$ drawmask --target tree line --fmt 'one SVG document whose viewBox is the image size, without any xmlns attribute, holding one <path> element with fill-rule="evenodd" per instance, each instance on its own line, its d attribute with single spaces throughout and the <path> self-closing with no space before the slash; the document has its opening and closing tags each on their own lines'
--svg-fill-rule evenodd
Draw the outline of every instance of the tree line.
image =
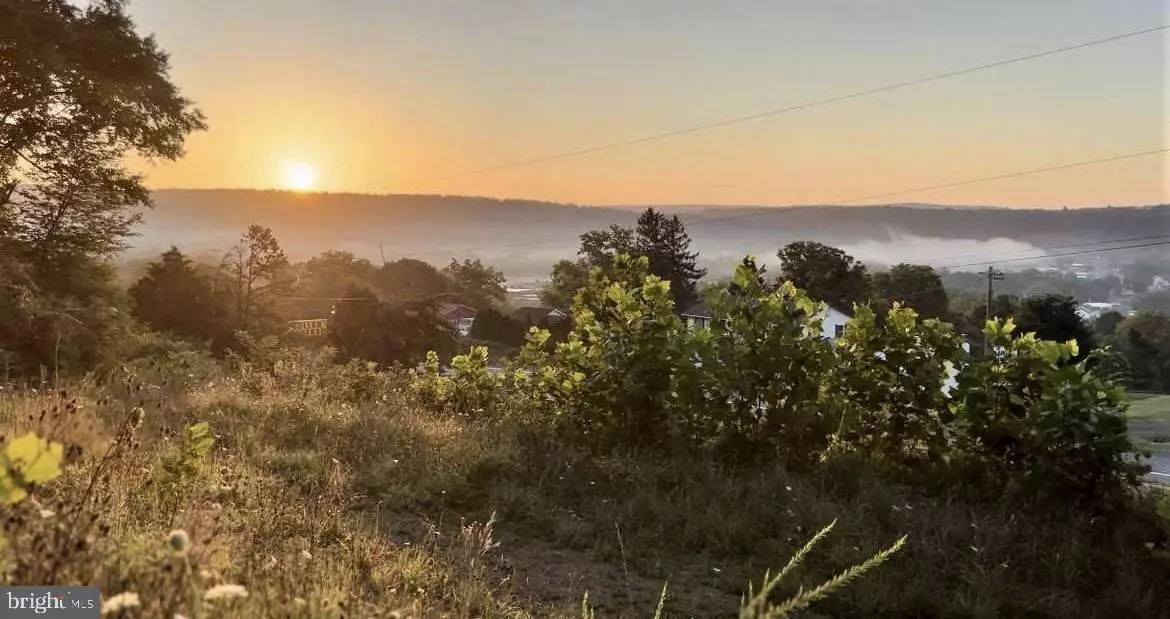
<svg viewBox="0 0 1170 619">
<path fill-rule="evenodd" d="M 5 36 L 14 43 L 0 68 L 0 114 L 0 348 L 0 367 L 7 376 L 93 369 L 131 353 L 143 326 L 219 350 L 231 349 L 240 332 L 263 338 L 282 335 L 288 318 L 332 317 L 331 342 L 347 357 L 366 357 L 385 363 L 413 363 L 429 348 L 454 349 L 452 334 L 435 313 L 440 302 L 464 303 L 484 312 L 475 336 L 521 345 L 526 327 L 497 311 L 505 297 L 502 272 L 477 260 L 453 261 L 442 269 L 406 257 L 380 266 L 343 252 L 327 252 L 299 265 L 291 264 L 271 230 L 254 224 L 213 264 L 196 264 L 175 247 L 163 254 L 128 291 L 117 285 L 111 259 L 125 248 L 151 197 L 139 178 L 124 166 L 129 154 L 154 161 L 181 157 L 186 136 L 207 127 L 203 116 L 169 79 L 167 57 L 152 38 L 137 35 L 121 1 L 99 2 L 80 9 L 63 0 L 39 0 L 0 7 Z M 1166 316 L 1152 312 L 1129 318 L 1112 316 L 1094 330 L 1076 315 L 1074 301 L 1068 296 L 995 297 L 992 307 L 953 299 L 939 273 L 926 265 L 900 264 L 876 273 L 841 250 L 814 242 L 796 242 L 779 249 L 780 274 L 769 286 L 790 282 L 816 299 L 849 311 L 868 304 L 881 320 L 895 302 L 914 309 L 921 317 L 944 319 L 977 344 L 986 317 L 1013 317 L 1021 328 L 1058 341 L 1076 340 L 1083 355 L 1100 343 L 1117 347 L 1136 387 L 1167 389 Z M 577 258 L 556 263 L 543 298 L 552 307 L 569 308 L 595 271 L 612 275 L 618 255 L 646 258 L 649 273 L 666 281 L 677 312 L 726 287 L 728 282 L 707 283 L 682 220 L 647 208 L 632 229 L 618 226 L 583 233 Z M 1157 270 L 1142 262 L 1124 274 L 1127 285 L 1150 287 Z"/>
</svg>

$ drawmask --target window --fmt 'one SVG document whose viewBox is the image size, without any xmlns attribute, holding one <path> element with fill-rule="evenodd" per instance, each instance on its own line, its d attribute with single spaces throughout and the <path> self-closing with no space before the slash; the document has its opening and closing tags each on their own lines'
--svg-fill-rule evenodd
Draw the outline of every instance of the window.
<svg viewBox="0 0 1170 619">
<path fill-rule="evenodd" d="M 844 329 L 845 329 L 844 325 L 839 324 L 834 326 L 834 339 L 842 337 L 844 333 Z"/>
</svg>

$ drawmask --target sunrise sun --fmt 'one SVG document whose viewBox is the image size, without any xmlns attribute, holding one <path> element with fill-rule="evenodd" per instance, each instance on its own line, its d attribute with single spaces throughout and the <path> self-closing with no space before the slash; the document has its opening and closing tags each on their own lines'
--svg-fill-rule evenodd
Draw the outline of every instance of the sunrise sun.
<svg viewBox="0 0 1170 619">
<path fill-rule="evenodd" d="M 300 191 L 305 191 L 313 189 L 317 181 L 315 170 L 310 166 L 302 162 L 297 162 L 287 165 L 284 172 L 285 184 L 289 189 Z"/>
</svg>

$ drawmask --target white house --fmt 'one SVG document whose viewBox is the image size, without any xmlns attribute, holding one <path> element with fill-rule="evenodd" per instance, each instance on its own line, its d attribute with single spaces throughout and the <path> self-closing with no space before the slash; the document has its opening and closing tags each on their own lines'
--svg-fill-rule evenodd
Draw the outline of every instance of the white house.
<svg viewBox="0 0 1170 619">
<path fill-rule="evenodd" d="M 465 337 L 469 335 L 477 313 L 476 310 L 465 305 L 452 303 L 444 303 L 439 306 L 438 311 L 439 317 L 449 323 L 453 329 L 457 331 L 460 335 Z"/>
<path fill-rule="evenodd" d="M 844 333 L 845 326 L 851 318 L 849 314 L 831 306 L 825 306 L 824 312 L 821 316 L 823 337 L 830 340 L 834 341 Z M 693 328 L 704 328 L 709 324 L 711 317 L 711 311 L 706 302 L 699 302 L 681 313 L 684 322 Z"/>
</svg>

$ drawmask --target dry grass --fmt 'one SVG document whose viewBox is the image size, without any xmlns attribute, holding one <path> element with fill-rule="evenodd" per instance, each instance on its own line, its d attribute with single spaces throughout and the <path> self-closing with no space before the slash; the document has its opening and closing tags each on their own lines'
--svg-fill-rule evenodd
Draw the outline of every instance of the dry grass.
<svg viewBox="0 0 1170 619">
<path fill-rule="evenodd" d="M 774 466 L 732 470 L 701 454 L 595 456 L 555 441 L 536 428 L 496 425 L 427 413 L 409 404 L 398 378 L 345 373 L 314 358 L 291 358 L 270 371 L 147 364 L 109 384 L 81 383 L 62 393 L 4 392 L 0 397 L 0 431 L 10 437 L 28 429 L 76 448 L 66 476 L 38 490 L 9 517 L 6 581 L 100 585 L 104 594 L 138 593 L 141 606 L 126 616 L 275 617 L 579 617 L 584 592 L 596 617 L 653 617 L 665 582 L 670 582 L 661 617 L 734 615 L 748 583 L 781 566 L 829 521 L 838 521 L 834 533 L 775 587 L 775 601 L 820 584 L 907 536 L 906 547 L 881 567 L 816 605 L 817 612 L 856 617 L 1165 617 L 1169 568 L 1146 544 L 1161 545 L 1159 522 L 1122 514 L 1109 522 L 1013 505 L 982 505 L 891 483 L 859 462 L 838 461 L 799 475 Z M 174 475 L 186 426 L 207 420 L 216 438 L 214 450 L 180 481 Z M 248 596 L 203 601 L 208 591 L 239 584 Z M 146 411 L 145 422 L 131 434 L 117 432 L 137 405 Z M 166 542 L 173 529 L 188 533 L 190 546 L 177 556 Z"/>
</svg>

